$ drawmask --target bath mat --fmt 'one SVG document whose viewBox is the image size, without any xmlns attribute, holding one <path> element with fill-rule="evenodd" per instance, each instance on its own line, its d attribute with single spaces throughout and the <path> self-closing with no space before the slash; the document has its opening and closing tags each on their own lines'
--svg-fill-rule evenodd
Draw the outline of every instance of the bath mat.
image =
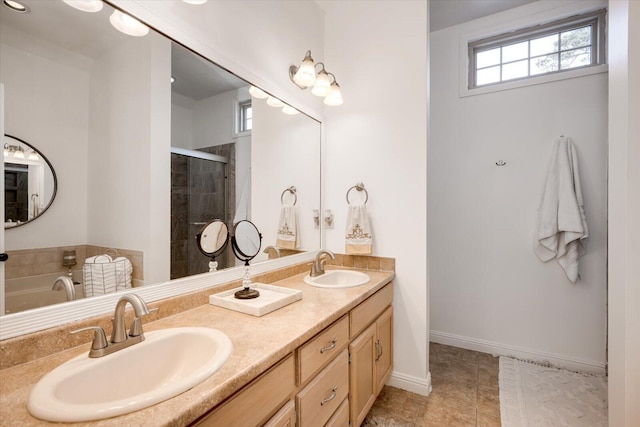
<svg viewBox="0 0 640 427">
<path fill-rule="evenodd" d="M 507 357 L 500 357 L 499 366 L 499 390 L 502 427 L 604 427 L 608 426 L 607 405 L 607 384 L 605 375 L 581 374 L 562 369 L 534 364 Z"/>
</svg>

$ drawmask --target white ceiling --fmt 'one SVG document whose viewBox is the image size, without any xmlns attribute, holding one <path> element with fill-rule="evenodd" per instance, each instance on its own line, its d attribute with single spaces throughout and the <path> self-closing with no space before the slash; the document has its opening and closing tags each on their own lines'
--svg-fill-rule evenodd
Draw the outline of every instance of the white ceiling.
<svg viewBox="0 0 640 427">
<path fill-rule="evenodd" d="M 512 8 L 536 1 L 538 0 L 430 0 L 429 5 L 429 28 L 431 32 L 497 13 Z"/>
</svg>

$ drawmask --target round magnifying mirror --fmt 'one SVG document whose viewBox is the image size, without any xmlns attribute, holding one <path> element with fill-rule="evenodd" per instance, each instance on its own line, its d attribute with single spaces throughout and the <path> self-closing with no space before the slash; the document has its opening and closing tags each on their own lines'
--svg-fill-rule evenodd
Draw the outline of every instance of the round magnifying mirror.
<svg viewBox="0 0 640 427">
<path fill-rule="evenodd" d="M 206 256 L 211 258 L 209 265 L 209 271 L 212 272 L 217 270 L 217 262 L 215 261 L 215 257 L 219 256 L 225 249 L 228 243 L 229 237 L 228 227 L 226 225 L 222 220 L 217 219 L 210 222 L 204 226 L 201 232 L 196 235 L 197 245 L 200 251 Z"/>
<path fill-rule="evenodd" d="M 260 250 L 262 237 L 255 225 L 251 221 L 243 220 L 235 224 L 234 229 L 234 233 L 232 239 L 232 247 L 237 258 L 245 262 L 245 265 L 258 254 Z"/>
<path fill-rule="evenodd" d="M 232 239 L 232 248 L 234 253 L 237 258 L 245 263 L 245 272 L 242 283 L 244 289 L 235 292 L 234 297 L 240 299 L 250 299 L 259 297 L 260 293 L 255 289 L 250 289 L 251 281 L 249 267 L 249 261 L 255 257 L 260 251 L 262 237 L 255 225 L 246 219 L 235 224 Z"/>
</svg>

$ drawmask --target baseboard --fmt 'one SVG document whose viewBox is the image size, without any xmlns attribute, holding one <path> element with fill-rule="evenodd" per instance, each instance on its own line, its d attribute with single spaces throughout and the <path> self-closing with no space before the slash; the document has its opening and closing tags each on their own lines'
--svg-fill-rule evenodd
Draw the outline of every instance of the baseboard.
<svg viewBox="0 0 640 427">
<path fill-rule="evenodd" d="M 412 376 L 393 371 L 386 384 L 387 385 L 405 390 L 425 396 L 429 395 L 432 389 L 431 384 L 431 374 L 427 372 L 427 378 L 425 379 Z"/>
<path fill-rule="evenodd" d="M 433 342 L 496 355 L 503 356 L 508 356 L 523 360 L 528 360 L 546 364 L 567 369 L 574 371 L 590 373 L 605 374 L 606 370 L 606 366 L 601 363 L 591 362 L 556 354 L 548 353 L 482 340 L 436 331 L 430 331 L 430 341 Z"/>
</svg>

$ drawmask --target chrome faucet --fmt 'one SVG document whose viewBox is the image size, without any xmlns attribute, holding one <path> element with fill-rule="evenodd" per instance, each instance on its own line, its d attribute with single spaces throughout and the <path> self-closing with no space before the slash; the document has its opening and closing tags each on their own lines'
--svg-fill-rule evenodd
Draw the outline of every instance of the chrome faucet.
<svg viewBox="0 0 640 427">
<path fill-rule="evenodd" d="M 281 256 L 280 249 L 274 246 L 272 246 L 270 245 L 265 248 L 263 252 L 268 254 L 270 250 L 273 250 L 275 253 L 275 258 L 280 258 Z"/>
<path fill-rule="evenodd" d="M 60 291 L 64 289 L 66 294 L 66 300 L 69 301 L 75 300 L 75 287 L 73 282 L 71 278 L 67 276 L 61 276 L 56 278 L 52 286 L 52 290 Z"/>
<path fill-rule="evenodd" d="M 315 277 L 319 276 L 325 273 L 324 268 L 324 264 L 326 261 L 326 256 L 323 255 L 328 255 L 331 259 L 335 259 L 335 254 L 331 251 L 322 249 L 317 253 L 314 261 L 311 268 L 310 276 Z"/>
<path fill-rule="evenodd" d="M 93 330 L 95 333 L 91 349 L 89 353 L 89 357 L 94 358 L 105 356 L 112 353 L 140 342 L 144 340 L 141 317 L 149 314 L 158 308 L 149 310 L 144 300 L 135 294 L 126 294 L 119 299 L 116 305 L 113 321 L 113 331 L 109 342 L 107 342 L 104 330 L 100 327 L 96 326 L 91 326 L 70 332 L 73 334 L 87 330 Z M 126 331 L 125 318 L 125 309 L 128 302 L 134 308 L 135 318 L 133 319 L 128 335 Z"/>
</svg>

